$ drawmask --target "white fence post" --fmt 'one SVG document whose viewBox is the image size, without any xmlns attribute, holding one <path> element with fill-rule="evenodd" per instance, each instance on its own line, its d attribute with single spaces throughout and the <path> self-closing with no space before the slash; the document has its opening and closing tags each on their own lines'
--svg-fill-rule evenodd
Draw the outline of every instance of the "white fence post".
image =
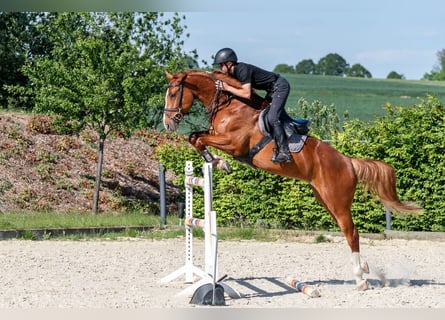
<svg viewBox="0 0 445 320">
<path fill-rule="evenodd" d="M 185 235 L 186 239 L 185 256 L 185 265 L 161 279 L 161 283 L 167 283 L 177 278 L 182 275 L 185 275 L 185 283 L 194 283 L 194 275 L 201 277 L 201 280 L 195 283 L 178 294 L 193 293 L 196 288 L 209 281 L 214 282 L 218 281 L 217 244 L 218 240 L 216 222 L 216 213 L 213 209 L 212 204 L 213 201 L 212 166 L 209 162 L 203 165 L 203 178 L 197 177 L 193 177 L 193 163 L 190 161 L 186 161 L 185 170 L 185 187 L 186 193 L 185 197 L 186 201 L 185 206 Z M 205 248 L 205 262 L 204 271 L 193 264 L 193 227 L 198 227 L 203 229 L 205 234 L 204 244 Z M 193 218 L 193 186 L 199 186 L 203 188 L 204 192 L 204 219 Z M 225 284 L 220 283 L 232 298 L 238 298 L 242 296 L 237 291 Z"/>
</svg>

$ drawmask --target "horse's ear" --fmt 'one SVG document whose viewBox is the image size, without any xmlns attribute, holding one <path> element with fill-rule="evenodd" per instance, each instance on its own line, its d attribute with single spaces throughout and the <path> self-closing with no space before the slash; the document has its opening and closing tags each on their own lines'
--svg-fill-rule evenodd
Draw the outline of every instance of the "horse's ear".
<svg viewBox="0 0 445 320">
<path fill-rule="evenodd" d="M 165 74 L 169 81 L 170 80 L 173 78 L 173 77 L 174 76 L 167 71 L 165 71 Z"/>
</svg>

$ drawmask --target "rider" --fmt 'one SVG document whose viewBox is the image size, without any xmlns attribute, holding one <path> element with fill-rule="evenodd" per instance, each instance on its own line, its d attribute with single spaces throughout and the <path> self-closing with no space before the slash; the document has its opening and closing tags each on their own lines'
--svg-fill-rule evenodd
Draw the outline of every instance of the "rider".
<svg viewBox="0 0 445 320">
<path fill-rule="evenodd" d="M 284 110 L 285 104 L 289 94 L 290 86 L 287 80 L 278 74 L 262 69 L 256 66 L 238 61 L 236 53 L 231 48 L 223 48 L 218 51 L 215 56 L 213 65 L 218 65 L 221 71 L 238 79 L 241 83 L 242 88 L 236 88 L 225 82 L 218 81 L 217 88 L 227 91 L 239 97 L 250 99 L 251 95 L 252 89 L 265 90 L 271 99 L 268 117 L 269 122 L 272 126 L 274 139 L 275 143 L 274 154 L 271 161 L 275 163 L 282 162 L 292 162 L 292 157 L 290 153 L 287 139 L 280 117 Z"/>
</svg>

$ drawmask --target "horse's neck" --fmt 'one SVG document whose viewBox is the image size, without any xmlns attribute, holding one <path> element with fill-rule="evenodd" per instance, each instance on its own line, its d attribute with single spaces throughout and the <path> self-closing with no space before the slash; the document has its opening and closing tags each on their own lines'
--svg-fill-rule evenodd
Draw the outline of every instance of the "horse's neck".
<svg viewBox="0 0 445 320">
<path fill-rule="evenodd" d="M 215 101 L 216 95 L 216 90 L 214 91 L 211 90 L 207 91 L 200 91 L 196 93 L 196 95 L 197 99 L 203 103 L 206 107 L 208 107 Z"/>
<path fill-rule="evenodd" d="M 210 78 L 208 74 L 204 73 L 199 73 L 195 76 L 201 76 L 195 84 L 198 89 L 194 91 L 194 96 L 201 102 L 206 106 L 210 106 L 214 102 L 217 97 L 216 86 L 215 82 Z M 219 95 L 219 98 L 226 94 L 223 93 Z"/>
<path fill-rule="evenodd" d="M 217 72 L 212 73 L 195 71 L 193 74 L 197 79 L 195 84 L 198 89 L 194 91 L 194 96 L 201 102 L 206 106 L 210 106 L 212 103 L 216 102 L 215 99 L 218 99 L 219 102 L 223 101 L 227 101 L 233 98 L 242 102 L 255 109 L 259 110 L 263 109 L 268 106 L 269 102 L 254 92 L 252 94 L 251 98 L 247 99 L 239 97 L 234 96 L 225 92 L 221 92 L 217 96 L 215 81 L 219 79 L 235 81 L 235 83 L 229 83 L 234 86 L 240 85 L 235 80 L 228 76 L 222 73 Z"/>
<path fill-rule="evenodd" d="M 239 97 L 235 96 L 236 99 L 243 102 L 244 103 L 255 109 L 263 109 L 269 105 L 269 101 L 268 101 L 259 95 L 254 91 L 253 90 L 250 99 L 244 98 Z M 214 71 L 214 72 L 210 74 L 210 78 L 214 78 L 214 80 L 222 80 L 232 86 L 238 88 L 242 88 L 240 81 L 233 77 L 227 74 L 218 71 Z"/>
</svg>

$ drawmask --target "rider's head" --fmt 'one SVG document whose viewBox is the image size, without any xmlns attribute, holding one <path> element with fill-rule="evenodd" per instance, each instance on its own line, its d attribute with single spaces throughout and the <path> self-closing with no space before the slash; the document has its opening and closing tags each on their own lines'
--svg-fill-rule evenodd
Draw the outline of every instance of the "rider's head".
<svg viewBox="0 0 445 320">
<path fill-rule="evenodd" d="M 215 56 L 213 64 L 215 66 L 219 66 L 220 69 L 225 72 L 228 72 L 233 65 L 237 63 L 237 56 L 235 52 L 235 51 L 230 48 L 223 48 L 218 51 Z M 224 71 L 224 67 L 228 70 L 226 71 L 225 69 Z"/>
</svg>

